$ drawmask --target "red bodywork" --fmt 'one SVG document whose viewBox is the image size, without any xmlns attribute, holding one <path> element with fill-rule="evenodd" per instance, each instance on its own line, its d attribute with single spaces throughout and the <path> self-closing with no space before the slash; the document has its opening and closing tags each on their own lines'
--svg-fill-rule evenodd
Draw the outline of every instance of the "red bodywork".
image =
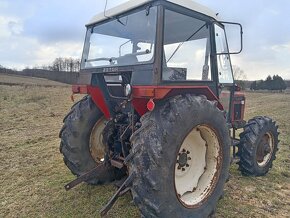
<svg viewBox="0 0 290 218">
<path fill-rule="evenodd" d="M 205 95 L 209 100 L 218 102 L 218 109 L 224 110 L 222 105 L 212 91 L 206 86 L 146 86 L 133 86 L 132 97 L 132 102 L 133 106 L 140 116 L 144 115 L 148 111 L 147 104 L 149 100 L 153 100 L 156 102 L 163 99 L 180 94 L 192 93 L 198 95 Z M 104 116 L 108 119 L 111 117 L 109 109 L 105 102 L 105 100 L 101 89 L 95 86 L 85 85 L 73 85 L 72 88 L 73 94 L 87 94 L 91 95 L 94 102 L 104 114 Z"/>
<path fill-rule="evenodd" d="M 100 88 L 96 86 L 84 85 L 74 85 L 73 84 L 72 89 L 73 94 L 89 94 L 92 98 L 94 102 L 99 108 L 103 113 L 106 118 L 109 119 L 110 117 L 110 113 L 109 109 L 106 104 L 105 101 L 103 94 Z"/>
<path fill-rule="evenodd" d="M 244 93 L 240 92 L 235 92 L 234 97 L 232 103 L 232 112 L 231 116 L 232 118 L 232 122 L 237 121 L 242 121 L 244 120 L 245 104 L 245 97 Z"/>
<path fill-rule="evenodd" d="M 223 106 L 222 105 L 212 91 L 206 86 L 133 86 L 132 101 L 132 103 L 136 111 L 141 115 L 145 114 L 148 111 L 147 106 L 147 102 L 151 99 L 155 100 L 153 101 L 158 101 L 176 95 L 190 93 L 198 95 L 205 95 L 209 100 L 213 101 L 217 101 L 219 109 L 223 110 Z"/>
</svg>

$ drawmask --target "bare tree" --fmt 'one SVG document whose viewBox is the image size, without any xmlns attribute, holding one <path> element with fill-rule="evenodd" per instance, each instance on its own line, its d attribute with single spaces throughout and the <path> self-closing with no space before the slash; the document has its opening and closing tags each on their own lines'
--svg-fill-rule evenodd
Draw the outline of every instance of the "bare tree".
<svg viewBox="0 0 290 218">
<path fill-rule="evenodd" d="M 57 58 L 49 65 L 35 66 L 34 69 L 41 69 L 54 71 L 58 71 L 75 72 L 79 72 L 80 68 L 80 59 L 66 58 L 60 57 L 58 58 Z"/>
<path fill-rule="evenodd" d="M 245 73 L 244 72 L 239 66 L 233 65 L 233 72 L 235 80 L 242 81 L 242 80 L 246 80 L 247 78 Z"/>
<path fill-rule="evenodd" d="M 238 86 L 240 86 L 241 89 L 245 89 L 246 87 L 245 81 L 247 78 L 245 73 L 244 72 L 239 66 L 233 65 L 233 73 L 235 81 Z"/>
</svg>

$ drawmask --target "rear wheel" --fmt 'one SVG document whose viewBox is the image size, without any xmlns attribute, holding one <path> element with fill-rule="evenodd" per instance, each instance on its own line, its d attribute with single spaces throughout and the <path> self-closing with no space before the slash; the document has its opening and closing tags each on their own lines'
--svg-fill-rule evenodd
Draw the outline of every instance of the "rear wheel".
<svg viewBox="0 0 290 218">
<path fill-rule="evenodd" d="M 204 96 L 197 96 L 187 95 L 185 96 L 177 96 L 157 106 L 153 112 L 148 113 L 141 118 L 142 125 L 140 129 L 135 132 L 131 139 L 133 146 L 132 150 L 135 154 L 131 163 L 130 172 L 135 174 L 135 180 L 133 181 L 132 192 L 134 201 L 141 211 L 142 215 L 146 217 L 208 217 L 214 212 L 217 202 L 222 195 L 225 182 L 228 177 L 228 173 L 230 161 L 230 151 L 229 147 L 230 143 L 229 133 L 223 113 L 218 109 L 214 103 L 209 101 Z"/>
<path fill-rule="evenodd" d="M 275 124 L 271 118 L 259 116 L 254 118 L 250 120 L 244 128 L 244 132 L 240 134 L 240 142 L 238 155 L 240 155 L 239 168 L 244 175 L 255 176 L 262 176 L 266 174 L 272 166 L 273 162 L 276 158 L 276 153 L 278 149 L 278 128 Z"/>
<path fill-rule="evenodd" d="M 119 177 L 117 172 L 113 166 L 105 166 L 103 163 L 105 154 L 105 147 L 102 141 L 102 133 L 105 126 L 105 119 L 100 111 L 92 100 L 90 96 L 86 96 L 72 107 L 71 111 L 69 113 L 64 119 L 64 124 L 60 134 L 61 141 L 60 146 L 60 151 L 63 155 L 64 162 L 74 175 L 79 176 L 91 170 L 99 164 L 103 165 L 99 169 L 97 178 L 90 179 L 86 183 L 93 184 L 101 184 L 110 182 Z"/>
</svg>

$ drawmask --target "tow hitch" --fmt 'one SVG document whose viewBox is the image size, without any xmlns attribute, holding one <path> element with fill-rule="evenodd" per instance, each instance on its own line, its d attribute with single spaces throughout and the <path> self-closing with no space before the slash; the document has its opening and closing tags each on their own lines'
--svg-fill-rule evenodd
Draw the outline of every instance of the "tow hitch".
<svg viewBox="0 0 290 218">
<path fill-rule="evenodd" d="M 98 172 L 99 168 L 103 166 L 103 164 L 101 164 L 97 166 L 91 170 L 84 174 L 78 177 L 74 180 L 64 186 L 64 189 L 65 187 L 66 191 L 68 191 L 79 184 L 88 180 L 94 177 L 98 177 Z"/>
<path fill-rule="evenodd" d="M 123 196 L 125 194 L 129 191 L 130 191 L 130 187 L 135 176 L 134 174 L 131 174 L 124 182 L 117 191 L 108 202 L 100 211 L 101 216 L 105 216 L 112 207 L 119 197 Z"/>
<path fill-rule="evenodd" d="M 132 182 L 135 176 L 136 175 L 132 174 L 131 175 L 127 177 L 125 181 L 121 184 L 116 192 L 108 202 L 100 211 L 101 216 L 105 216 L 112 207 L 119 197 L 123 196 L 124 195 L 128 192 L 130 191 Z M 73 188 L 79 184 L 95 177 L 98 177 L 98 172 L 99 168 L 103 166 L 103 164 L 101 164 L 84 174 L 80 176 L 63 187 L 68 191 Z"/>
</svg>

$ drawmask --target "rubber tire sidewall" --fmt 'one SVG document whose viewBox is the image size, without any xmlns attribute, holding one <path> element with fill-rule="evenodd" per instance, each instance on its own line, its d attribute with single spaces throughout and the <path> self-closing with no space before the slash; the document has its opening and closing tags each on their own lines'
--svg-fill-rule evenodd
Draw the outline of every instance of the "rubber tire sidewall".
<svg viewBox="0 0 290 218">
<path fill-rule="evenodd" d="M 64 156 L 64 161 L 67 166 L 71 171 L 75 175 L 79 176 L 89 171 L 98 165 L 93 158 L 90 151 L 90 136 L 93 128 L 97 121 L 101 119 L 103 115 L 99 109 L 92 100 L 91 96 L 85 96 L 84 98 L 74 105 L 69 113 L 64 120 L 64 125 L 60 133 L 61 142 L 60 149 L 61 152 Z M 112 181 L 114 177 L 114 169 L 111 167 L 106 167 L 100 171 L 98 178 L 88 180 L 87 183 L 95 185 L 100 184 L 107 183 Z"/>
<path fill-rule="evenodd" d="M 135 133 L 132 141 L 136 143 L 133 147 L 142 147 L 137 151 L 133 160 L 132 167 L 136 177 L 133 183 L 132 193 L 135 201 L 142 213 L 146 217 L 208 217 L 215 209 L 217 202 L 223 193 L 223 189 L 228 176 L 230 161 L 230 147 L 229 133 L 223 112 L 218 110 L 214 103 L 207 100 L 205 97 L 187 95 L 184 97 L 178 96 L 156 107 L 153 112 L 146 114 L 142 120 L 142 126 L 139 132 Z M 215 188 L 206 202 L 196 208 L 185 208 L 178 199 L 175 191 L 174 172 L 176 164 L 176 160 L 179 149 L 184 139 L 191 130 L 201 124 L 205 124 L 209 126 L 214 130 L 220 141 L 222 157 L 223 161 L 220 167 L 221 171 Z"/>
<path fill-rule="evenodd" d="M 272 166 L 273 162 L 276 158 L 276 153 L 278 149 L 278 128 L 272 120 L 271 118 L 264 116 L 258 116 L 248 121 L 248 124 L 244 127 L 244 132 L 240 134 L 240 147 L 241 151 L 238 152 L 240 159 L 239 163 L 241 172 L 245 175 L 252 176 L 263 176 L 267 174 Z M 256 153 L 257 155 L 258 146 L 262 139 L 262 138 L 266 133 L 270 133 L 273 138 L 273 149 L 271 157 L 267 163 L 263 166 L 259 166 L 257 160 Z"/>
</svg>

